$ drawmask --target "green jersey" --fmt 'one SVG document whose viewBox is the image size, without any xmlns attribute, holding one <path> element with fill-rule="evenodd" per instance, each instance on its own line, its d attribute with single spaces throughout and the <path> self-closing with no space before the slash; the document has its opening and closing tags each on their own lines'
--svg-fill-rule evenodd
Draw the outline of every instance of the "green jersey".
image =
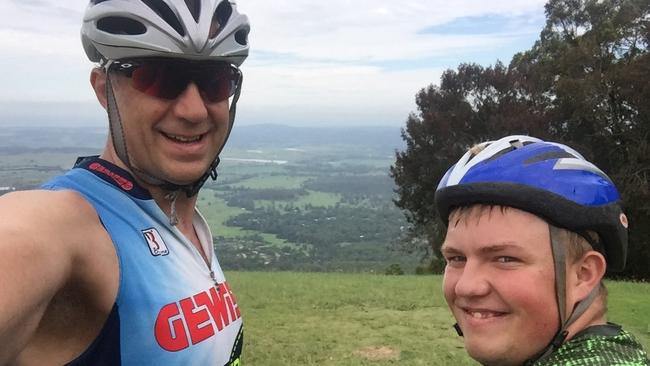
<svg viewBox="0 0 650 366">
<path fill-rule="evenodd" d="M 630 334 L 617 325 L 610 323 L 605 325 L 592 326 L 577 334 L 548 356 L 534 363 L 535 366 L 650 366 L 646 353 L 638 341 Z"/>
</svg>

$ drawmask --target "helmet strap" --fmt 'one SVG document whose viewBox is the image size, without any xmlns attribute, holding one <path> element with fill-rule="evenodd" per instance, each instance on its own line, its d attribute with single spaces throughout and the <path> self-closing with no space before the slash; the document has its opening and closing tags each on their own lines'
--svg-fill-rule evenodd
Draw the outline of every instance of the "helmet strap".
<svg viewBox="0 0 650 366">
<path fill-rule="evenodd" d="M 549 223 L 549 230 L 552 253 L 554 262 L 555 280 L 555 287 L 561 326 L 565 323 L 566 319 L 566 247 L 565 249 L 566 238 L 560 238 L 564 234 L 562 230 Z"/>
<path fill-rule="evenodd" d="M 548 223 L 555 273 L 555 287 L 560 321 L 560 325 L 559 329 L 548 346 L 534 357 L 526 362 L 525 365 L 531 365 L 535 362 L 545 358 L 551 355 L 553 351 L 560 347 L 564 342 L 568 334 L 567 328 L 577 320 L 585 312 L 598 296 L 599 292 L 599 286 L 594 287 L 585 299 L 578 301 L 567 318 L 566 311 L 566 245 L 569 241 L 565 231 Z"/>
<path fill-rule="evenodd" d="M 120 115 L 111 81 L 111 74 L 109 70 L 110 66 L 110 62 L 105 66 L 106 80 L 107 112 L 109 121 L 109 127 L 114 148 L 119 158 L 129 169 L 131 166 L 126 143 L 125 135 Z"/>
</svg>

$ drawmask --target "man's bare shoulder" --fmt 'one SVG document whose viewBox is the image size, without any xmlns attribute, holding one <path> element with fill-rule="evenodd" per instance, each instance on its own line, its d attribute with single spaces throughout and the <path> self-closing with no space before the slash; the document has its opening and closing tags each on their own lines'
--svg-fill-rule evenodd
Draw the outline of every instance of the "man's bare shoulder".
<svg viewBox="0 0 650 366">
<path fill-rule="evenodd" d="M 0 197 L 0 235 L 7 235 L 11 233 L 19 234 L 24 237 L 35 235 L 47 237 L 51 240 L 69 243 L 74 242 L 74 239 L 90 233 L 95 230 L 103 230 L 93 206 L 78 193 L 73 191 L 58 191 L 32 190 L 13 192 Z"/>
<path fill-rule="evenodd" d="M 79 193 L 68 190 L 55 191 L 41 190 L 30 190 L 28 191 L 18 191 L 9 193 L 0 197 L 0 214 L 5 214 L 12 213 L 11 217 L 18 219 L 31 219 L 38 220 L 43 219 L 59 221 L 64 220 L 68 217 L 75 217 L 82 216 L 95 211 L 92 207 Z"/>
<path fill-rule="evenodd" d="M 105 274 L 96 273 L 99 269 L 109 274 L 117 269 L 114 249 L 110 238 L 92 205 L 79 193 L 72 191 L 56 191 L 34 190 L 14 192 L 0 197 L 0 263 L 7 260 L 7 266 L 14 266 L 16 272 L 30 267 L 33 271 L 54 274 L 54 283 L 50 284 L 51 288 L 57 289 L 71 281 L 94 282 L 93 287 L 103 287 L 102 283 L 107 279 Z"/>
</svg>

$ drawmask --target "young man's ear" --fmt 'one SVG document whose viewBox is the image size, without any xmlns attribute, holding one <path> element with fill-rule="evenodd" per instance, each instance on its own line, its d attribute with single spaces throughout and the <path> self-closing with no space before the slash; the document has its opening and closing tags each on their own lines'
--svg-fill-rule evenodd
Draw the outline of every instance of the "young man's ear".
<svg viewBox="0 0 650 366">
<path fill-rule="evenodd" d="M 95 68 L 91 71 L 90 78 L 90 82 L 98 100 L 101 105 L 106 109 L 107 105 L 106 87 L 106 83 L 107 73 L 101 68 Z"/>
<path fill-rule="evenodd" d="M 604 275 L 606 270 L 606 261 L 603 255 L 596 251 L 591 250 L 586 253 L 575 263 L 570 266 L 569 274 L 572 278 L 571 284 L 573 295 L 573 299 L 575 302 L 580 301 L 587 297 L 594 288 L 600 286 L 600 282 Z"/>
</svg>

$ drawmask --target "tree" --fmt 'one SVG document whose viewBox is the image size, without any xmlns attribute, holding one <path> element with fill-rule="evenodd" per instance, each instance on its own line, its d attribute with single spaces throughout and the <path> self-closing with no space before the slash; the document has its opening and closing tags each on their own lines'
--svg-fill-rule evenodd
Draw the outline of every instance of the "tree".
<svg viewBox="0 0 650 366">
<path fill-rule="evenodd" d="M 418 112 L 409 116 L 401 135 L 407 144 L 406 150 L 397 152 L 391 174 L 397 185 L 396 205 L 404 210 L 411 227 L 405 248 L 412 250 L 417 238 L 424 238 L 428 246 L 440 244 L 441 233 L 433 206 L 435 187 L 448 167 L 474 143 L 513 134 L 526 134 L 562 142 L 575 147 L 610 174 L 620 190 L 631 222 L 629 263 L 624 276 L 650 279 L 650 243 L 650 76 L 650 3 L 646 0 L 550 0 L 546 7 L 547 21 L 539 39 L 531 49 L 515 55 L 507 68 L 500 62 L 486 68 L 473 64 L 461 64 L 456 71 L 448 70 L 442 75 L 439 87 L 431 85 L 421 90 L 416 97 Z"/>
</svg>

